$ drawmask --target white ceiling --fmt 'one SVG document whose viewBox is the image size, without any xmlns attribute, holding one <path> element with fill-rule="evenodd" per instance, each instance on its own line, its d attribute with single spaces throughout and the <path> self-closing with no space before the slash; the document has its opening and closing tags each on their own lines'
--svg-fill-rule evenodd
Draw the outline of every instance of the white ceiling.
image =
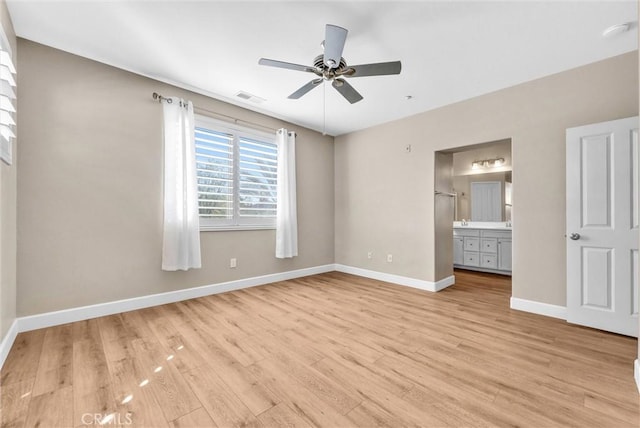
<svg viewBox="0 0 640 428">
<path fill-rule="evenodd" d="M 612 38 L 602 38 L 601 32 L 610 25 L 637 20 L 637 1 L 440 1 L 372 1 L 313 2 L 309 1 L 101 1 L 60 1 L 8 0 L 8 7 L 18 36 L 202 93 L 333 135 L 338 135 L 418 113 L 637 49 L 637 21 L 630 31 Z M 286 96 L 316 76 L 309 73 L 259 66 L 257 60 L 261 57 L 308 65 L 320 51 L 326 23 L 342 26 L 350 30 L 343 55 L 349 65 L 402 60 L 402 74 L 395 76 L 353 78 L 348 81 L 364 96 L 364 101 L 351 105 L 332 88 L 317 88 L 299 100 L 289 100 Z M 261 105 L 236 98 L 237 91 L 245 91 L 266 99 Z M 326 101 L 326 126 L 323 112 Z"/>
</svg>

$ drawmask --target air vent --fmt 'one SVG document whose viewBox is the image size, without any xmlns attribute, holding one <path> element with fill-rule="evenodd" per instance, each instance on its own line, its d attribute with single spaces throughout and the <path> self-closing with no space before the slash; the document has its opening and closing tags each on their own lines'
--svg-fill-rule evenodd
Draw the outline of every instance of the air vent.
<svg viewBox="0 0 640 428">
<path fill-rule="evenodd" d="M 245 91 L 241 91 L 236 94 L 236 96 L 244 100 L 247 100 L 258 104 L 262 103 L 267 100 L 265 99 L 246 92 Z"/>
</svg>

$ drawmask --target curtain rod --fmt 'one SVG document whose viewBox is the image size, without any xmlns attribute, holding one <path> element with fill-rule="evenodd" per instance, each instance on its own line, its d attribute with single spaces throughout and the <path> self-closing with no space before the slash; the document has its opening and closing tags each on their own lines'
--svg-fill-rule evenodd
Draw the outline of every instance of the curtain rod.
<svg viewBox="0 0 640 428">
<path fill-rule="evenodd" d="M 235 118 L 224 114 L 198 107 L 194 106 L 194 110 L 218 116 L 236 124 L 242 123 L 263 128 L 264 129 L 275 132 L 278 130 L 268 126 L 253 122 Z M 152 97 L 159 102 L 165 101 L 168 103 L 172 103 L 173 101 L 171 98 L 165 97 L 161 95 L 156 92 L 153 92 Z"/>
</svg>

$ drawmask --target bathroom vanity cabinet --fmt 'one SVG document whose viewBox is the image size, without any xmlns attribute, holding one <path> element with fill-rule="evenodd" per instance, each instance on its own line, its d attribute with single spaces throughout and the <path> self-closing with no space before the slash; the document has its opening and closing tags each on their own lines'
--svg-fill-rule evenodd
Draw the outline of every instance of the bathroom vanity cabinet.
<svg viewBox="0 0 640 428">
<path fill-rule="evenodd" d="M 453 231 L 454 249 L 454 267 L 457 268 L 511 275 L 512 265 L 511 261 L 512 245 L 512 236 L 511 229 L 506 227 L 502 228 L 497 227 L 483 228 L 475 226 L 463 226 L 461 227 L 454 227 Z"/>
</svg>

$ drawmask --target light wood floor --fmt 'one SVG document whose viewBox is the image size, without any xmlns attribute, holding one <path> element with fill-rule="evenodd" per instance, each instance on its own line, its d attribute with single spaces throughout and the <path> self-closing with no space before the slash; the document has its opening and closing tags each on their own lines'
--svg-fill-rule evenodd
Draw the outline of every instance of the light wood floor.
<svg viewBox="0 0 640 428">
<path fill-rule="evenodd" d="M 639 399 L 633 379 L 633 363 L 637 353 L 637 340 L 509 309 L 510 280 L 504 277 L 458 271 L 456 285 L 436 294 L 338 273 L 325 274 L 19 334 L 1 373 L 1 426 L 58 427 L 96 425 L 95 418 L 111 426 L 242 427 L 246 426 L 295 427 L 451 426 L 608 427 L 639 426 Z"/>
</svg>

